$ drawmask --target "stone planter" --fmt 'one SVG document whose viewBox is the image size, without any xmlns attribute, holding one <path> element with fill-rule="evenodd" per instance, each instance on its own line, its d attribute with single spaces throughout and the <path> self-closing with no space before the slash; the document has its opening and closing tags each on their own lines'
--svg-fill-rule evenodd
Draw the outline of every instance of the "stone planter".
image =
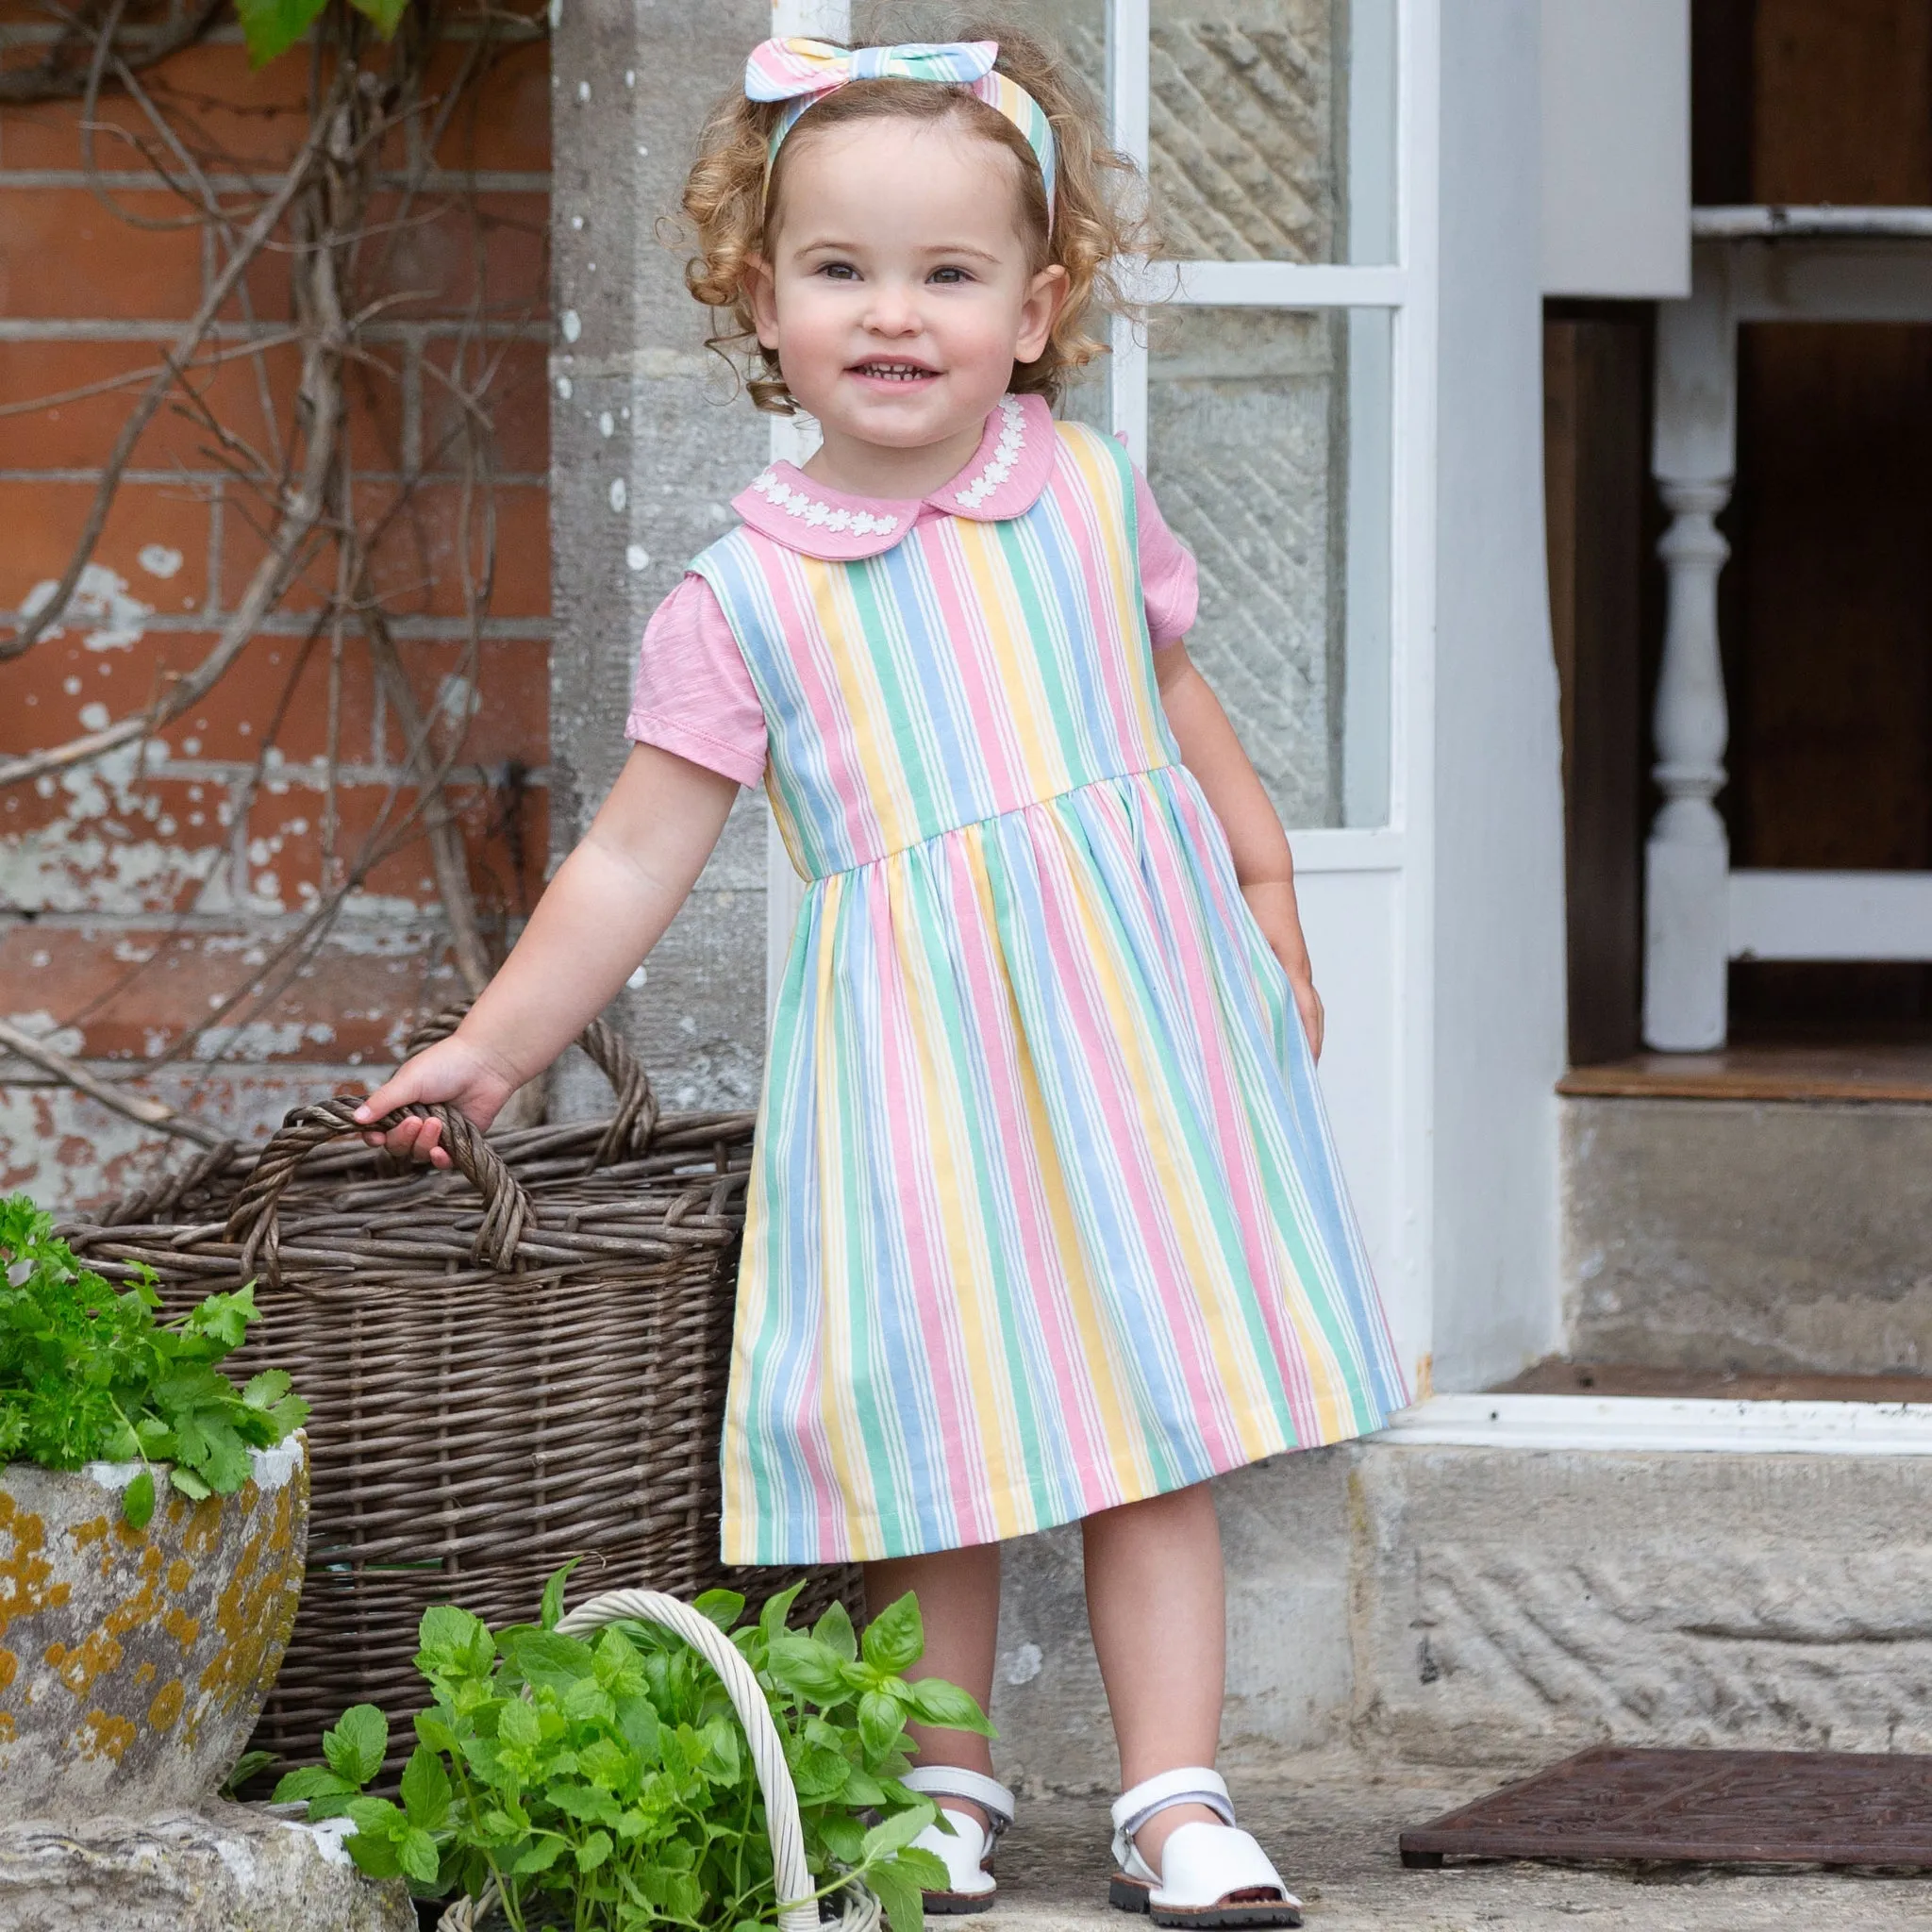
<svg viewBox="0 0 1932 1932">
<path fill-rule="evenodd" d="M 253 1452 L 254 1476 L 237 1494 L 194 1504 L 169 1489 L 144 1531 L 121 1521 L 121 1494 L 140 1465 L 92 1464 L 78 1472 L 58 1473 L 21 1463 L 0 1467 L 0 1818 L 143 1817 L 205 1804 L 244 1748 L 290 1638 L 301 1589 L 308 1507 L 307 1441 L 300 1434 L 274 1449 Z"/>
</svg>

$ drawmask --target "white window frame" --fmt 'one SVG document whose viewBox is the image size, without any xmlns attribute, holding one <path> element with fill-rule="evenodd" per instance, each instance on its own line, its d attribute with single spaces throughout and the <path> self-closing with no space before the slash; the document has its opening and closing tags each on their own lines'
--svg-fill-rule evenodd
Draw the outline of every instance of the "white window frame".
<svg viewBox="0 0 1932 1932">
<path fill-rule="evenodd" d="M 1393 155 L 1351 157 L 1351 168 L 1393 167 L 1393 260 L 1384 264 L 1305 264 L 1273 261 L 1184 261 L 1157 286 L 1164 299 L 1186 305 L 1288 309 L 1384 309 L 1391 315 L 1388 531 L 1387 808 L 1381 825 L 1289 829 L 1306 912 L 1379 874 L 1393 898 L 1393 1008 L 1385 1017 L 1391 1035 L 1376 1093 L 1329 1093 L 1338 1114 L 1386 1125 L 1375 1137 L 1394 1170 L 1383 1176 L 1389 1230 L 1377 1270 L 1400 1355 L 1424 1397 L 1429 1392 L 1433 1304 L 1431 1259 L 1433 977 L 1432 840 L 1435 587 L 1440 0 L 1393 0 L 1394 61 Z M 1113 143 L 1147 171 L 1150 102 L 1150 0 L 1108 0 L 1108 75 Z M 1110 340 L 1112 423 L 1143 467 L 1148 458 L 1148 355 L 1145 334 L 1117 320 Z"/>
</svg>

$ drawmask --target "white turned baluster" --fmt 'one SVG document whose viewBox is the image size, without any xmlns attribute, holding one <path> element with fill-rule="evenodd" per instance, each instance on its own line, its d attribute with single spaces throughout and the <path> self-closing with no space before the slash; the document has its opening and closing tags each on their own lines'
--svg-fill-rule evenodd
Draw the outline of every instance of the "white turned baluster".
<svg viewBox="0 0 1932 1932">
<path fill-rule="evenodd" d="M 1713 521 L 1729 498 L 1734 459 L 1735 332 L 1724 255 L 1700 247 L 1690 299 L 1659 305 L 1655 472 L 1673 523 L 1657 546 L 1669 578 L 1667 627 L 1654 716 L 1657 781 L 1664 796 L 1646 847 L 1644 1040 L 1654 1050 L 1694 1051 L 1721 1046 L 1726 1034 L 1726 978 L 1729 950 L 1729 849 L 1724 824 L 1712 801 L 1724 785 L 1727 719 L 1718 625 L 1717 580 L 1729 548 Z"/>
<path fill-rule="evenodd" d="M 1728 482 L 1665 483 L 1661 494 L 1675 519 L 1657 546 L 1668 574 L 1668 619 L 1655 711 L 1656 779 L 1664 798 L 1647 843 L 1644 1036 L 1658 1050 L 1699 1050 L 1722 1045 L 1725 1038 L 1729 850 L 1726 829 L 1712 801 L 1724 783 L 1727 720 L 1717 617 L 1717 579 L 1729 549 L 1712 521 L 1730 496 Z"/>
</svg>

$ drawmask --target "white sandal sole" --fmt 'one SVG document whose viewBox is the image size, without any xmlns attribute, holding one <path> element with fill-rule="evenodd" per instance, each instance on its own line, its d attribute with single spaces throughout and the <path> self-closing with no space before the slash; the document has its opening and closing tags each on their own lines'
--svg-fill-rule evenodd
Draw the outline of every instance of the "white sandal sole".
<svg viewBox="0 0 1932 1932">
<path fill-rule="evenodd" d="M 1244 1900 L 1225 1899 L 1199 1907 L 1179 1908 L 1152 1906 L 1152 1886 L 1117 1872 L 1109 1881 L 1108 1904 L 1115 1908 L 1150 1917 L 1155 1926 L 1187 1928 L 1300 1927 L 1305 1922 L 1300 1908 L 1282 1900 Z"/>
</svg>

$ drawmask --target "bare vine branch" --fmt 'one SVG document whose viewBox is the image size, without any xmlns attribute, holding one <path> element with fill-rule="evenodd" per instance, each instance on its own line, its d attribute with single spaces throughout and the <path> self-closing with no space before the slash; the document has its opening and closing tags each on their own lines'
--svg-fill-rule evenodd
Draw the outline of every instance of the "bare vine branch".
<svg viewBox="0 0 1932 1932">
<path fill-rule="evenodd" d="M 67 31 L 52 44 L 41 64 L 0 71 L 0 106 L 21 106 L 81 96 L 87 92 L 89 64 L 80 58 L 82 47 L 96 38 L 99 7 L 84 6 L 66 15 Z M 137 73 L 159 65 L 207 36 L 224 0 L 194 0 L 170 25 L 151 29 L 127 59 Z"/>
<path fill-rule="evenodd" d="M 156 1127 L 210 1148 L 224 1143 L 225 1137 L 197 1118 L 98 1076 L 79 1062 L 9 1023 L 0 1019 L 0 1048 L 15 1055 L 142 1125 Z"/>
</svg>

